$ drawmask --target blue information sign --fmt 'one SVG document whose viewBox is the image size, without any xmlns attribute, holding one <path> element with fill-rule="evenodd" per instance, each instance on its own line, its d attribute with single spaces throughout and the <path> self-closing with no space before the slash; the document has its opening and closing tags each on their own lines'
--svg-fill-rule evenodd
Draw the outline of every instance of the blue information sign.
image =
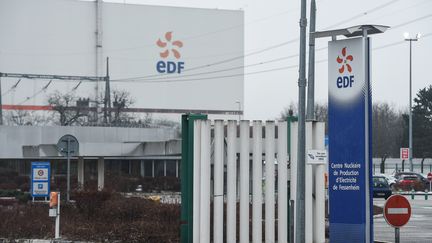
<svg viewBox="0 0 432 243">
<path fill-rule="evenodd" d="M 48 197 L 50 193 L 50 173 L 51 171 L 50 166 L 50 162 L 32 162 L 31 165 L 31 191 L 32 197 Z"/>
<path fill-rule="evenodd" d="M 337 243 L 356 242 L 360 243 L 373 242 L 372 192 L 371 163 L 371 96 L 369 78 L 369 38 L 355 38 L 329 42 L 329 179 L 329 200 L 330 242 Z"/>
</svg>

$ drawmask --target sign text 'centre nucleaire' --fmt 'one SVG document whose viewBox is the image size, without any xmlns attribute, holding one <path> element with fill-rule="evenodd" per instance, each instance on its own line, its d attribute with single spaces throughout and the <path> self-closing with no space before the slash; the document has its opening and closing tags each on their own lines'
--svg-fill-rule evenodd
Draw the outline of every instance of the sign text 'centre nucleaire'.
<svg viewBox="0 0 432 243">
<path fill-rule="evenodd" d="M 370 126 L 371 120 L 370 107 L 371 101 L 369 75 L 369 38 L 354 38 L 350 39 L 333 41 L 329 42 L 329 56 L 328 60 L 329 76 L 329 171 L 330 239 L 332 243 L 361 242 L 373 242 L 371 192 L 371 158 L 370 145 L 371 137 Z"/>
</svg>

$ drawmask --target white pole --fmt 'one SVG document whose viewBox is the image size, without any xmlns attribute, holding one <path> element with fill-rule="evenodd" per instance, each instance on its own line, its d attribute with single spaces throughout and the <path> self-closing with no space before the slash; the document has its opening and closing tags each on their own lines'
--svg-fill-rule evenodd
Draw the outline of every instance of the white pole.
<svg viewBox="0 0 432 243">
<path fill-rule="evenodd" d="M 239 173 L 240 181 L 240 217 L 240 243 L 249 243 L 249 181 L 249 165 L 250 161 L 249 154 L 249 120 L 242 120 L 240 123 L 240 175 Z"/>
<path fill-rule="evenodd" d="M 237 243 L 236 236 L 236 191 L 237 171 L 236 148 L 236 141 L 237 121 L 233 120 L 228 121 L 227 136 L 227 226 L 226 230 L 227 234 L 227 243 Z"/>
<path fill-rule="evenodd" d="M 313 170 L 312 165 L 306 163 L 305 168 L 305 173 L 306 177 L 305 182 L 305 220 L 305 227 L 304 225 L 305 233 L 305 243 L 313 243 L 313 211 L 314 209 L 313 204 L 313 200 L 314 200 L 312 196 L 313 192 Z M 306 122 L 305 129 L 306 127 L 306 140 L 305 138 L 306 146 L 306 152 L 313 148 L 313 122 Z"/>
<path fill-rule="evenodd" d="M 290 200 L 294 201 L 294 214 L 291 218 L 295 221 L 296 219 L 296 208 L 295 203 L 296 205 L 297 189 L 297 149 L 298 127 L 298 123 L 296 122 L 291 122 L 290 125 L 290 133 L 291 137 L 287 139 L 290 139 L 290 173 L 291 177 L 290 186 Z M 296 226 L 296 222 L 294 222 L 292 222 L 293 227 L 293 231 L 291 233 L 293 238 L 295 239 Z"/>
<path fill-rule="evenodd" d="M 194 123 L 193 160 L 193 243 L 200 243 L 200 216 L 200 185 L 201 185 L 200 181 L 201 167 L 200 168 L 201 162 L 201 120 L 195 120 Z"/>
<path fill-rule="evenodd" d="M 274 205 L 275 207 L 274 185 L 275 181 L 274 177 L 275 147 L 274 137 L 275 133 L 275 125 L 273 121 L 266 121 L 265 138 L 265 186 L 265 243 L 275 243 L 275 227 L 274 218 L 275 212 Z"/>
<path fill-rule="evenodd" d="M 60 192 L 58 192 L 57 197 L 58 197 L 57 200 L 57 209 L 55 225 L 55 238 L 58 239 L 60 238 Z"/>
<path fill-rule="evenodd" d="M 254 121 L 253 124 L 253 175 L 252 184 L 253 182 L 253 193 L 252 230 L 252 237 L 253 243 L 262 243 L 262 121 Z"/>
<path fill-rule="evenodd" d="M 315 208 L 314 212 L 315 214 L 313 219 L 314 223 L 314 243 L 325 243 L 325 178 L 326 164 L 320 164 L 315 167 Z M 325 149 L 324 139 L 325 135 L 325 124 L 322 122 L 318 122 L 314 124 L 314 140 L 313 147 L 317 149 Z"/>
<path fill-rule="evenodd" d="M 315 229 L 314 236 L 314 243 L 325 243 L 325 179 L 324 175 L 325 171 L 325 164 L 321 164 L 316 166 L 315 184 L 315 188 L 316 202 L 315 207 L 314 213 L 315 211 L 314 231 Z"/>
<path fill-rule="evenodd" d="M 282 122 L 278 124 L 278 160 L 278 243 L 286 243 L 288 238 L 287 234 L 288 218 L 288 195 L 287 184 L 288 170 L 287 163 L 288 159 L 287 152 L 287 122 Z"/>
<path fill-rule="evenodd" d="M 201 189 L 200 196 L 201 194 L 200 211 L 200 243 L 210 243 L 210 180 L 210 171 L 211 173 L 210 164 L 210 126 L 211 128 L 210 120 L 203 120 L 201 126 L 201 174 Z"/>
<path fill-rule="evenodd" d="M 214 207 L 213 216 L 214 220 L 213 224 L 214 228 L 213 236 L 213 243 L 223 243 L 223 202 L 224 196 L 223 188 L 224 177 L 223 172 L 224 166 L 223 162 L 224 130 L 224 125 L 223 120 L 215 120 L 215 127 L 214 158 Z"/>
</svg>

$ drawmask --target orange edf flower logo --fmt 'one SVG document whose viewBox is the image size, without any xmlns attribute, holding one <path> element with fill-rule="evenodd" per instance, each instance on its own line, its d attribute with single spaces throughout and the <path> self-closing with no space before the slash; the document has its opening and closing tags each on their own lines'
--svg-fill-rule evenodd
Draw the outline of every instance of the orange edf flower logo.
<svg viewBox="0 0 432 243">
<path fill-rule="evenodd" d="M 343 73 L 345 69 L 345 65 L 347 68 L 348 72 L 352 73 L 352 68 L 349 62 L 353 61 L 353 56 L 351 55 L 346 56 L 346 48 L 345 46 L 342 50 L 342 58 L 338 56 L 337 59 L 336 59 L 339 64 L 343 64 L 342 65 L 339 69 L 339 73 Z"/>
<path fill-rule="evenodd" d="M 182 48 L 183 44 L 182 42 L 178 40 L 172 41 L 172 31 L 165 33 L 165 42 L 163 41 L 159 38 L 157 42 L 156 43 L 160 48 L 164 48 L 164 52 L 160 52 L 160 57 L 165 58 L 166 58 L 169 56 L 170 52 L 173 54 L 176 59 L 178 59 L 181 57 L 180 53 L 178 49 L 181 48 Z"/>
</svg>

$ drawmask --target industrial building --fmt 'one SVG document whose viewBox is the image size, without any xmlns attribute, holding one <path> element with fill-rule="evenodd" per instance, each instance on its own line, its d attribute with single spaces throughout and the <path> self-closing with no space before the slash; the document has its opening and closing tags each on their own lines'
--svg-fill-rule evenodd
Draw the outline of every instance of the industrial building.
<svg viewBox="0 0 432 243">
<path fill-rule="evenodd" d="M 99 189 L 104 188 L 105 175 L 124 173 L 132 175 L 153 177 L 166 176 L 179 177 L 181 154 L 181 141 L 177 130 L 168 128 L 128 128 L 110 127 L 48 126 L 44 127 L 38 126 L 0 126 L 0 143 L 2 148 L 0 152 L 0 170 L 5 171 L 15 171 L 20 175 L 29 176 L 31 161 L 51 161 L 52 176 L 61 175 L 66 175 L 66 158 L 59 153 L 57 146 L 59 139 L 66 134 L 70 134 L 76 137 L 79 143 L 79 149 L 78 156 L 71 158 L 71 171 L 72 177 L 77 179 L 79 184 L 84 185 L 86 180 L 97 179 Z"/>
</svg>

